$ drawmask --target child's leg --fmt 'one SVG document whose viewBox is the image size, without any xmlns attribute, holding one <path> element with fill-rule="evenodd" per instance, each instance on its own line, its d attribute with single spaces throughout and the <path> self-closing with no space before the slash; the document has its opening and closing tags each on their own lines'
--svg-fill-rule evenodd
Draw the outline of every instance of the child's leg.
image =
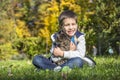
<svg viewBox="0 0 120 80">
<path fill-rule="evenodd" d="M 52 63 L 53 62 L 48 59 L 40 55 L 36 55 L 33 59 L 32 64 L 33 62 L 33 66 L 34 64 L 37 68 L 46 69 L 54 69 L 56 66 L 56 64 Z"/>
<path fill-rule="evenodd" d="M 69 59 L 68 60 L 68 61 L 61 65 L 61 67 L 68 66 L 71 68 L 80 67 L 84 66 L 83 65 L 83 60 L 81 58 L 77 57 Z"/>
</svg>

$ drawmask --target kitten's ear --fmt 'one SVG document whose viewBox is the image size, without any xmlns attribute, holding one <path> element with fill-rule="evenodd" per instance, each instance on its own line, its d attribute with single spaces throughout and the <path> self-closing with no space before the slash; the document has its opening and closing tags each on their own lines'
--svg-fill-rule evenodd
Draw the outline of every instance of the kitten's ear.
<svg viewBox="0 0 120 80">
<path fill-rule="evenodd" d="M 60 33 L 60 34 L 64 34 L 64 32 L 61 28 Z"/>
</svg>

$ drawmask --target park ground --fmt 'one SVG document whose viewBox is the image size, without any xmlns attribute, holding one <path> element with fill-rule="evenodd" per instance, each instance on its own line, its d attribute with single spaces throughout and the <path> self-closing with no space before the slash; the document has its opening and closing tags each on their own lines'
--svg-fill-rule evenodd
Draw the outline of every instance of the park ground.
<svg viewBox="0 0 120 80">
<path fill-rule="evenodd" d="M 120 56 L 97 56 L 99 57 L 94 57 L 92 58 L 96 61 L 97 65 L 94 67 L 90 67 L 86 64 L 82 67 L 84 68 L 79 69 L 77 68 L 73 70 L 72 71 L 67 73 L 63 72 L 56 72 L 49 70 L 43 70 L 37 71 L 35 67 L 32 65 L 32 61 L 30 60 L 14 60 L 0 61 L 0 80 L 120 80 Z"/>
</svg>

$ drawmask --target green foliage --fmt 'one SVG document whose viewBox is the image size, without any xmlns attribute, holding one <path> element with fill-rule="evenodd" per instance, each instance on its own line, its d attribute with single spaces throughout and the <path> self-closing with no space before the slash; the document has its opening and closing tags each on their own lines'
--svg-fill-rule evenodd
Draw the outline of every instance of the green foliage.
<svg viewBox="0 0 120 80">
<path fill-rule="evenodd" d="M 15 32 L 15 23 L 13 17 L 12 19 L 13 13 L 13 8 L 10 0 L 1 0 L 0 3 L 0 44 L 2 44 L 6 43 L 10 41 L 12 41 L 12 39 L 16 37 Z"/>
<path fill-rule="evenodd" d="M 119 42 L 119 41 L 118 37 L 120 28 L 119 27 L 119 22 L 120 20 L 117 15 L 119 14 L 119 8 L 117 6 L 117 1 L 113 0 L 112 1 L 106 0 L 107 1 L 101 0 L 96 0 L 93 2 L 95 5 L 93 7 L 95 11 L 95 13 L 94 14 L 89 16 L 90 20 L 90 22 L 86 25 L 88 25 L 87 27 L 89 28 L 85 29 L 84 28 L 86 35 L 86 40 L 88 41 L 87 44 L 88 46 L 87 47 L 91 45 L 91 46 L 94 45 L 98 46 L 98 52 L 105 52 L 109 45 L 114 46 L 114 49 L 117 41 Z M 91 27 L 93 31 L 91 35 Z M 107 44 L 104 44 L 105 43 Z"/>
<path fill-rule="evenodd" d="M 0 3 L 0 60 L 6 60 L 11 59 L 12 55 L 17 54 L 17 51 L 16 50 L 12 48 L 12 43 L 11 43 L 13 39 L 17 38 L 16 37 L 15 28 L 15 23 L 13 17 L 13 5 L 11 4 L 11 0 L 1 0 Z"/>
<path fill-rule="evenodd" d="M 14 41 L 12 46 L 16 49 L 17 49 L 19 53 L 24 53 L 30 58 L 36 54 L 41 54 L 46 53 L 46 50 L 44 46 L 47 45 L 42 42 L 44 39 L 40 38 L 32 37 L 28 37 L 30 38 L 21 38 L 17 39 Z"/>
<path fill-rule="evenodd" d="M 117 42 L 119 42 L 120 36 L 119 38 L 120 32 L 120 25 L 119 27 L 120 19 L 120 5 L 119 7 L 120 1 L 118 0 L 110 0 L 112 1 L 106 0 L 1 0 L 0 3 L 0 42 L 1 46 L 7 43 L 12 43 L 21 46 L 22 43 L 25 46 L 21 48 L 25 53 L 30 55 L 31 56 L 38 53 L 43 53 L 48 52 L 49 48 L 50 50 L 51 44 L 50 35 L 57 31 L 58 31 L 59 27 L 58 24 L 57 19 L 59 15 L 62 11 L 70 9 L 77 13 L 78 17 L 79 30 L 85 33 L 86 37 L 87 54 L 88 52 L 89 54 L 92 48 L 92 44 L 97 46 L 99 52 L 100 48 L 102 49 L 101 52 L 104 53 L 107 49 L 110 44 L 117 52 L 118 54 L 117 44 L 118 46 Z M 40 37 L 40 41 L 37 42 L 41 43 L 43 44 L 36 45 L 38 44 L 33 44 L 31 40 L 30 42 L 25 38 L 29 38 L 30 37 L 36 37 L 36 38 Z M 26 42 L 22 42 L 19 40 L 22 40 Z M 20 52 L 19 48 L 17 52 Z"/>
<path fill-rule="evenodd" d="M 7 60 L 11 59 L 14 54 L 17 54 L 17 50 L 12 48 L 12 44 L 11 43 L 7 43 L 3 45 L 0 45 L 0 60 Z"/>
<path fill-rule="evenodd" d="M 55 72 L 51 70 L 44 70 L 36 71 L 36 68 L 32 65 L 30 60 L 11 61 L 1 61 L 0 68 L 0 79 L 3 80 L 40 80 L 38 79 L 45 80 L 99 80 L 97 79 L 102 80 L 119 80 L 120 78 L 120 56 L 113 56 L 115 57 L 111 56 L 112 57 L 108 56 L 110 57 L 97 57 L 93 59 L 97 62 L 97 64 L 94 68 L 90 67 L 89 67 L 86 65 L 82 66 L 84 67 L 80 69 L 76 68 L 72 70 L 68 73 L 60 72 Z"/>
<path fill-rule="evenodd" d="M 12 41 L 12 38 L 13 40 L 16 36 L 15 31 L 14 22 L 11 20 L 7 20 L 3 19 L 2 21 L 4 22 L 0 22 L 0 44 L 3 44 L 7 42 Z"/>
</svg>

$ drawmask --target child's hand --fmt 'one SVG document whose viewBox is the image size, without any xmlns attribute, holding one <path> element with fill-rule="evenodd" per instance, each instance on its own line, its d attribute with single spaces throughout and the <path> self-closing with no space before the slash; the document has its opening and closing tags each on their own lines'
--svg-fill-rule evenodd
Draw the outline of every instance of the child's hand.
<svg viewBox="0 0 120 80">
<path fill-rule="evenodd" d="M 70 42 L 70 50 L 72 51 L 76 50 L 76 45 L 72 42 Z"/>
<path fill-rule="evenodd" d="M 55 55 L 53 56 L 58 56 L 63 57 L 64 53 L 59 47 L 55 47 L 57 48 L 54 48 L 53 54 Z"/>
</svg>

